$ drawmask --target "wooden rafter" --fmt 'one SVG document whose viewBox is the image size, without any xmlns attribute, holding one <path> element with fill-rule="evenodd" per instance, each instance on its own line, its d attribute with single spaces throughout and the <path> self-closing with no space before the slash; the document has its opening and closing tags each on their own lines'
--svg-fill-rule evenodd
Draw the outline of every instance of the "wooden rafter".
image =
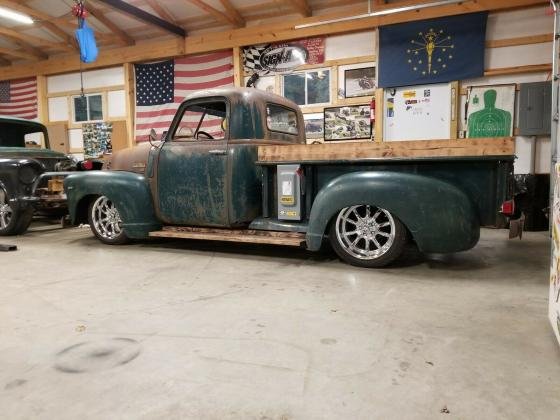
<svg viewBox="0 0 560 420">
<path fill-rule="evenodd" d="M 0 36 L 4 36 L 11 39 L 23 41 L 33 46 L 43 47 L 50 48 L 57 50 L 72 50 L 72 47 L 66 44 L 57 42 L 49 41 L 43 38 L 26 34 L 19 30 L 15 30 L 10 28 L 0 27 Z"/>
<path fill-rule="evenodd" d="M 35 47 L 24 41 L 18 40 L 13 41 L 18 45 L 25 51 L 26 51 L 30 54 L 34 55 L 36 58 L 40 59 L 44 59 L 48 58 L 48 54 L 47 54 L 43 51 L 40 49 Z"/>
<path fill-rule="evenodd" d="M 239 26 L 245 26 L 246 23 L 240 12 L 233 5 L 230 0 L 220 0 L 220 2 L 230 16 L 236 21 Z"/>
<path fill-rule="evenodd" d="M 159 0 L 144 0 L 146 4 L 152 8 L 160 17 L 169 21 L 175 24 L 177 23 L 176 19 L 168 12 L 164 6 L 160 4 Z"/>
<path fill-rule="evenodd" d="M 166 31 L 182 37 L 186 37 L 186 33 L 184 29 L 157 16 L 147 12 L 122 0 L 96 0 L 107 5 L 122 13 L 126 13 L 128 15 L 145 23 L 156 26 Z"/>
<path fill-rule="evenodd" d="M 308 17 L 312 15 L 312 11 L 309 5 L 306 0 L 288 0 L 288 1 L 296 11 L 300 14 L 305 17 Z"/>
<path fill-rule="evenodd" d="M 2 47 L 0 47 L 0 54 L 2 55 L 6 55 L 14 57 L 21 58 L 29 60 L 36 60 L 38 57 L 34 54 L 28 52 Z"/>
<path fill-rule="evenodd" d="M 105 26 L 114 34 L 116 38 L 118 43 L 122 45 L 134 45 L 135 43 L 134 39 L 129 36 L 114 23 L 106 17 L 104 13 L 102 12 L 95 6 L 91 2 L 87 2 L 87 9 L 91 14 L 94 17 Z"/>
<path fill-rule="evenodd" d="M 72 37 L 58 26 L 50 21 L 54 18 L 48 14 L 24 5 L 7 0 L 0 0 L 0 5 L 8 8 L 28 15 L 41 21 L 41 25 L 68 44 L 77 49 L 77 45 Z M 72 29 L 76 29 L 76 25 L 72 25 Z"/>
<path fill-rule="evenodd" d="M 0 57 L 0 65 L 3 66 L 8 66 L 12 64 L 11 61 L 3 57 Z"/>
<path fill-rule="evenodd" d="M 218 10 L 201 0 L 185 0 L 188 2 L 203 10 L 211 15 L 218 21 L 222 22 L 226 24 L 231 25 L 238 27 L 242 26 L 233 16 L 229 16 L 226 14 Z"/>
</svg>

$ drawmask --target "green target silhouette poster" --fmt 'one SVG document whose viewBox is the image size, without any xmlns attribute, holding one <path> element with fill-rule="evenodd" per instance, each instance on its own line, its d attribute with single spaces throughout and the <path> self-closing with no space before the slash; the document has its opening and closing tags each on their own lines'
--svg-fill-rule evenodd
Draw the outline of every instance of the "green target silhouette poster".
<svg viewBox="0 0 560 420">
<path fill-rule="evenodd" d="M 507 85 L 483 86 L 474 86 L 469 88 L 467 115 L 467 137 L 471 138 L 490 137 L 508 137 L 513 135 L 513 126 L 516 84 L 509 84 Z"/>
</svg>

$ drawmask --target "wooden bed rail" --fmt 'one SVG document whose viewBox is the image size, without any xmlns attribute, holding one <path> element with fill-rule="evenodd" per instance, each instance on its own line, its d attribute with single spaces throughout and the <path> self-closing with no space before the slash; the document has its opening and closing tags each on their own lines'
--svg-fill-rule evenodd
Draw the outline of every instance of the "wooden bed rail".
<svg viewBox="0 0 560 420">
<path fill-rule="evenodd" d="M 510 156 L 516 151 L 513 137 L 497 137 L 493 138 L 459 139 L 455 140 L 431 140 L 397 141 L 378 143 L 374 142 L 346 143 L 327 143 L 307 145 L 282 145 L 260 146 L 258 152 L 259 162 L 306 161 L 324 161 L 359 160 L 393 158 L 418 158 L 441 157 Z"/>
</svg>

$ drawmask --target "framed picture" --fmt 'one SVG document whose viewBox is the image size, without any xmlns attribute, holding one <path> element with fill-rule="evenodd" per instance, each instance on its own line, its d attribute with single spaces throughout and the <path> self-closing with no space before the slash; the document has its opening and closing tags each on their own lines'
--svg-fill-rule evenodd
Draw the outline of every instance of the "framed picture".
<svg viewBox="0 0 560 420">
<path fill-rule="evenodd" d="M 487 137 L 509 137 L 513 135 L 516 84 L 499 85 L 472 86 L 467 89 L 468 95 L 468 101 L 466 107 L 466 125 L 468 138 Z"/>
<path fill-rule="evenodd" d="M 376 80 L 376 67 L 364 67 L 362 68 L 347 69 L 344 73 L 345 87 L 345 97 L 348 98 L 364 96 L 370 96 L 374 95 L 376 86 L 375 80 Z"/>
<path fill-rule="evenodd" d="M 323 139 L 324 135 L 324 113 L 313 113 L 311 114 L 304 114 L 304 120 L 305 128 L 306 140 L 310 140 Z"/>
<path fill-rule="evenodd" d="M 324 141 L 363 139 L 371 139 L 372 131 L 370 104 L 366 105 L 361 105 L 325 108 L 324 113 Z"/>
</svg>

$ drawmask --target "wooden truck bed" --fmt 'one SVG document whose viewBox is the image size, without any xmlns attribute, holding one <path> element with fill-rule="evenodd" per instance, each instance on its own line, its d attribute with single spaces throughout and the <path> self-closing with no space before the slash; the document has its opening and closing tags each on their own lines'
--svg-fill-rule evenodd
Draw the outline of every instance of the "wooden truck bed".
<svg viewBox="0 0 560 420">
<path fill-rule="evenodd" d="M 313 162 L 356 161 L 376 159 L 409 158 L 454 157 L 501 156 L 514 156 L 514 139 L 510 137 L 501 137 L 499 138 L 488 138 L 445 140 L 396 141 L 379 143 L 375 142 L 345 143 L 329 143 L 305 145 L 282 145 L 260 146 L 258 153 L 259 163 L 298 162 L 296 163 Z"/>
</svg>

